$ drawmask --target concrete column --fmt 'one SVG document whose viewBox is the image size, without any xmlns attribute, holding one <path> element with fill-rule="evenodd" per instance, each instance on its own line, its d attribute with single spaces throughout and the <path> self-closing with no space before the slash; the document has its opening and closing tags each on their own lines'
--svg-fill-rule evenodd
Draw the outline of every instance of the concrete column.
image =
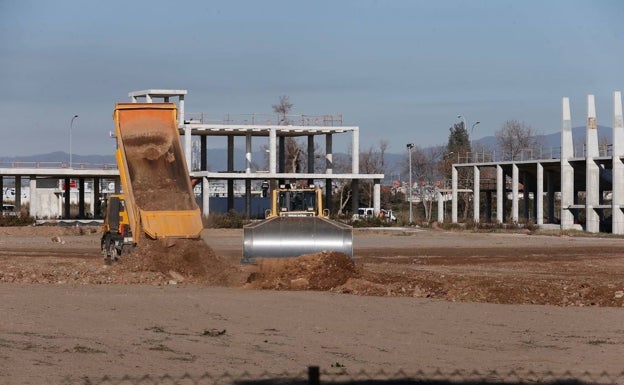
<svg viewBox="0 0 624 385">
<path fill-rule="evenodd" d="M 207 136 L 203 135 L 201 136 L 200 137 L 200 170 L 203 171 L 207 171 Z"/>
<path fill-rule="evenodd" d="M 101 205 L 100 196 L 100 178 L 98 177 L 94 177 L 93 180 L 93 196 L 92 200 L 93 206 L 92 212 L 93 214 L 93 218 L 100 218 Z"/>
<path fill-rule="evenodd" d="M 63 218 L 65 219 L 69 219 L 70 217 L 70 196 L 71 192 L 70 183 L 70 178 L 66 177 L 64 180 L 64 187 L 65 185 L 64 194 L 64 213 Z"/>
<path fill-rule="evenodd" d="M 497 184 L 497 190 L 496 194 L 497 204 L 497 210 L 496 219 L 499 224 L 505 223 L 504 222 L 504 180 L 503 170 L 501 165 L 497 165 L 496 168 L 497 178 L 496 176 Z"/>
<path fill-rule="evenodd" d="M 31 175 L 29 181 L 30 198 L 29 203 L 29 215 L 32 217 L 36 217 L 39 215 L 40 205 L 38 194 L 37 195 L 36 177 Z"/>
<path fill-rule="evenodd" d="M 536 224 L 539 226 L 543 225 L 544 221 L 543 218 L 544 217 L 543 212 L 543 206 L 544 186 L 543 181 L 544 183 L 543 172 L 543 165 L 538 162 L 536 171 L 537 175 L 536 186 L 536 193 L 534 198 L 534 202 L 536 206 L 535 213 L 536 211 Z"/>
<path fill-rule="evenodd" d="M 209 194 L 210 189 L 209 191 L 210 182 L 208 178 L 202 177 L 202 213 L 204 217 L 208 217 L 210 213 Z"/>
<path fill-rule="evenodd" d="M 184 145 L 185 157 L 186 163 L 189 170 L 191 170 L 192 164 L 192 139 L 191 130 L 189 126 L 184 126 L 184 139 L 185 147 Z"/>
<path fill-rule="evenodd" d="M 312 135 L 308 135 L 307 139 L 307 164 L 308 162 L 307 172 L 312 174 L 315 170 L 315 166 L 314 141 L 314 136 Z M 314 180 L 309 178 L 308 183 L 310 185 L 314 184 Z"/>
<path fill-rule="evenodd" d="M 377 217 L 379 214 L 381 209 L 380 196 L 381 189 L 380 188 L 380 179 L 374 179 L 373 184 L 374 182 L 373 195 L 373 207 L 374 213 Z"/>
<path fill-rule="evenodd" d="M 245 209 L 246 217 L 249 218 L 251 217 L 251 202 L 252 198 L 251 193 L 252 193 L 251 188 L 251 179 L 245 179 Z"/>
<path fill-rule="evenodd" d="M 614 92 L 613 103 L 614 103 L 612 151 L 613 151 L 612 168 L 612 232 L 615 234 L 624 234 L 624 202 L 624 165 L 622 161 L 622 156 L 624 156 L 624 123 L 622 107 L 621 91 Z"/>
<path fill-rule="evenodd" d="M 326 154 L 325 159 L 326 159 L 325 166 L 326 167 L 325 174 L 333 174 L 333 147 L 332 134 L 326 134 L 325 139 L 325 149 Z M 332 212 L 333 207 L 332 200 L 333 180 L 328 177 L 325 181 L 325 208 Z"/>
<path fill-rule="evenodd" d="M 458 172 L 456 167 L 452 165 L 452 202 L 451 223 L 457 223 L 458 221 L 457 217 L 458 205 L 458 200 L 457 202 L 458 196 Z"/>
<path fill-rule="evenodd" d="M 562 132 L 561 155 L 561 230 L 571 229 L 574 224 L 574 217 L 570 208 L 574 203 L 574 171 L 572 165 L 568 162 L 573 156 L 573 144 L 569 98 L 564 97 L 562 101 Z"/>
<path fill-rule="evenodd" d="M 351 185 L 352 183 L 352 204 L 351 206 L 352 214 L 356 214 L 359 204 L 359 180 L 357 179 L 353 179 Z"/>
<path fill-rule="evenodd" d="M 600 203 L 600 195 L 599 191 L 600 181 L 599 168 L 593 158 L 599 157 L 597 126 L 594 95 L 587 95 L 587 112 L 586 147 L 586 201 L 585 205 L 586 223 L 586 231 L 593 233 L 599 232 L 600 228 L 600 216 L 596 210 Z"/>
<path fill-rule="evenodd" d="M 277 144 L 276 129 L 271 127 L 269 134 L 269 170 L 270 174 L 277 174 L 277 161 L 276 154 Z"/>
<path fill-rule="evenodd" d="M 82 220 L 85 216 L 84 204 L 85 202 L 84 195 L 85 197 L 85 187 L 84 178 L 80 177 L 78 180 L 78 218 Z"/>
<path fill-rule="evenodd" d="M 178 116 L 178 127 L 180 127 L 180 128 L 184 126 L 185 116 L 185 99 L 184 95 L 179 95 Z"/>
<path fill-rule="evenodd" d="M 512 223 L 518 223 L 519 215 L 519 203 L 518 205 L 519 195 L 518 187 L 519 179 L 519 173 L 518 166 L 514 163 L 512 166 L 512 214 L 511 212 L 512 218 Z"/>
<path fill-rule="evenodd" d="M 443 223 L 444 221 L 444 205 L 443 196 L 441 192 L 439 191 L 438 190 L 436 194 L 437 198 L 437 222 L 439 223 Z"/>
<path fill-rule="evenodd" d="M 0 174 L 0 204 L 4 205 L 4 176 L 1 176 Z"/>
<path fill-rule="evenodd" d="M 234 136 L 227 136 L 227 172 L 234 172 Z M 234 180 L 231 178 L 227 178 L 227 210 L 229 211 L 234 209 Z"/>
<path fill-rule="evenodd" d="M 477 166 L 473 166 L 473 217 L 474 223 L 479 223 L 480 219 L 480 171 Z"/>
<path fill-rule="evenodd" d="M 353 132 L 352 143 L 352 152 L 353 150 L 352 159 L 352 173 L 357 174 L 359 174 L 359 128 L 356 127 Z"/>
<path fill-rule="evenodd" d="M 15 176 L 15 210 L 19 212 L 21 211 L 21 194 L 22 196 L 21 189 L 21 176 Z"/>
<path fill-rule="evenodd" d="M 252 155 L 252 139 L 251 134 L 246 134 L 245 138 L 246 146 L 246 172 L 247 174 L 251 173 Z"/>
</svg>

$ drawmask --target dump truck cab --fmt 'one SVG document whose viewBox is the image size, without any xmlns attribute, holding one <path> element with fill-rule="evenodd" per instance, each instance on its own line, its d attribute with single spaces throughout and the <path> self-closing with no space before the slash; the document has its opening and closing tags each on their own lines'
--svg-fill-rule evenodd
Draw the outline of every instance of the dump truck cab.
<svg viewBox="0 0 624 385">
<path fill-rule="evenodd" d="M 126 207 L 125 199 L 123 194 L 114 194 L 109 196 L 103 204 L 104 221 L 102 228 L 101 247 L 102 253 L 106 263 L 118 260 L 122 253 L 127 253 L 131 251 L 135 244 Z"/>
</svg>

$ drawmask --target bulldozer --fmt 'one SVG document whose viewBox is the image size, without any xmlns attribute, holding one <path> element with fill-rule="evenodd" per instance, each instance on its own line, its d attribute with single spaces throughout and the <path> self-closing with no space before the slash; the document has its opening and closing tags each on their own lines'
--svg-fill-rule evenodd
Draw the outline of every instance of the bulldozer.
<svg viewBox="0 0 624 385">
<path fill-rule="evenodd" d="M 312 185 L 305 187 L 299 187 L 295 185 L 281 185 L 271 191 L 271 208 L 266 211 L 264 221 L 244 226 L 243 255 L 240 261 L 245 264 L 255 263 L 258 258 L 283 258 L 296 257 L 303 254 L 317 253 L 323 251 L 333 251 L 340 252 L 352 257 L 352 230 L 351 226 L 329 219 L 329 210 L 323 208 L 323 200 L 322 189 Z"/>
<path fill-rule="evenodd" d="M 106 205 L 104 225 L 102 229 L 101 247 L 106 262 L 118 259 L 124 250 L 130 250 L 141 241 L 141 237 L 166 240 L 176 238 L 199 239 L 203 226 L 200 209 L 196 204 L 190 178 L 177 127 L 177 106 L 173 103 L 116 103 L 113 115 L 117 148 L 115 153 L 120 176 L 123 195 L 111 195 Z"/>
</svg>

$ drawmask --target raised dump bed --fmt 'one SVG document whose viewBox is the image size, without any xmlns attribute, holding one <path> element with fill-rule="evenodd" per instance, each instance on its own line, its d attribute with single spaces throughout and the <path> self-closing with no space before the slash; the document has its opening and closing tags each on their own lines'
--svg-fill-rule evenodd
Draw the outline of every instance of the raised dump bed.
<svg viewBox="0 0 624 385">
<path fill-rule="evenodd" d="M 116 123 L 117 148 L 116 155 L 130 223 L 136 239 L 140 231 L 155 239 L 171 237 L 176 238 L 199 238 L 203 227 L 200 210 L 195 201 L 193 190 L 177 127 L 177 109 L 175 103 L 117 103 L 114 112 L 114 119 Z"/>
</svg>

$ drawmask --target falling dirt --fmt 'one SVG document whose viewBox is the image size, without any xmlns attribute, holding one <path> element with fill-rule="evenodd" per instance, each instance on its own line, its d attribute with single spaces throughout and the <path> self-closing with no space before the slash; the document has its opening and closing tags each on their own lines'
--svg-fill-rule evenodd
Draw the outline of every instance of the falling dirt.
<svg viewBox="0 0 624 385">
<path fill-rule="evenodd" d="M 123 258 L 122 262 L 116 265 L 115 269 L 120 272 L 138 272 L 147 271 L 169 276 L 177 282 L 190 282 L 216 286 L 230 286 L 236 284 L 240 279 L 241 269 L 228 261 L 215 255 L 214 251 L 201 239 L 152 240 L 148 239 L 142 239 L 140 244 L 129 254 Z"/>
</svg>

